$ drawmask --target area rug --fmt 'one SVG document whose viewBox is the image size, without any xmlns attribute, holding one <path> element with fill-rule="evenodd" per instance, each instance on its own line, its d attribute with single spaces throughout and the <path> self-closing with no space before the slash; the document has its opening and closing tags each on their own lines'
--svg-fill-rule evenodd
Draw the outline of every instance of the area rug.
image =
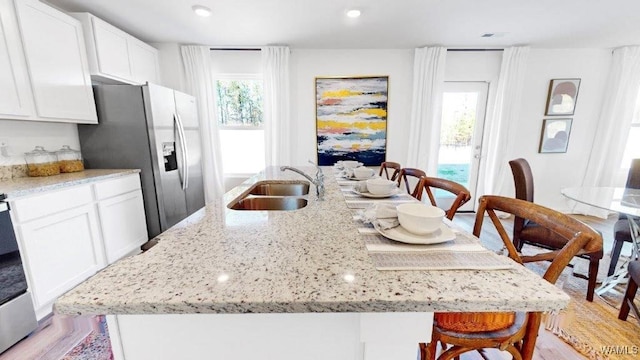
<svg viewBox="0 0 640 360">
<path fill-rule="evenodd" d="M 563 340 L 589 359 L 597 360 L 640 357 L 640 327 L 631 314 L 626 322 L 617 318 L 625 286 L 616 287 L 617 292 L 610 292 L 600 297 L 596 295 L 593 302 L 589 302 L 585 299 L 586 291 L 586 280 L 572 276 L 572 272 L 569 268 L 561 277 L 556 284 L 572 297 L 567 308 L 555 314 L 547 314 L 545 328 Z M 533 265 L 528 267 L 535 271 L 540 272 Z"/>
<path fill-rule="evenodd" d="M 0 360 L 113 360 L 113 358 L 105 316 L 74 316 L 54 315 L 40 321 L 37 329 L 27 337 L 0 355 Z"/>
</svg>

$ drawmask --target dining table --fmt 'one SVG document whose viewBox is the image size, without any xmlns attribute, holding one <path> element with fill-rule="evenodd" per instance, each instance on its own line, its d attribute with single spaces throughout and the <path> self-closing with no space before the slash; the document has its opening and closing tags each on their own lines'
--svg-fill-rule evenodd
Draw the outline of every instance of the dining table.
<svg viewBox="0 0 640 360">
<path fill-rule="evenodd" d="M 629 221 L 632 249 L 631 259 L 637 259 L 640 254 L 640 189 L 636 189 L 621 187 L 569 187 L 561 190 L 561 193 L 566 197 L 577 202 L 601 209 L 626 215 Z M 616 286 L 627 282 L 628 277 L 628 273 L 627 269 L 628 261 L 618 266 L 614 273 L 606 278 L 602 283 L 594 292 L 598 295 L 602 295 L 610 291 L 614 291 Z"/>
</svg>

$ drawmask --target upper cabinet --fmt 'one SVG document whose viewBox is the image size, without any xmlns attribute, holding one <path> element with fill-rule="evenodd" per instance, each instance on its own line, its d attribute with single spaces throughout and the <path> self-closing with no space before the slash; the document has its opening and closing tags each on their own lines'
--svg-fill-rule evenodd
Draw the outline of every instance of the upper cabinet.
<svg viewBox="0 0 640 360">
<path fill-rule="evenodd" d="M 146 82 L 159 83 L 159 72 L 158 53 L 156 49 L 123 31 L 88 13 L 73 13 L 72 15 L 81 21 L 86 35 L 85 39 L 88 52 L 90 70 L 92 77 L 101 82 L 137 84 L 145 84 Z"/>
<path fill-rule="evenodd" d="M 0 118 L 81 123 L 97 123 L 97 118 L 81 24 L 75 19 L 51 7 L 36 0 L 0 0 L 0 36 Z"/>
</svg>

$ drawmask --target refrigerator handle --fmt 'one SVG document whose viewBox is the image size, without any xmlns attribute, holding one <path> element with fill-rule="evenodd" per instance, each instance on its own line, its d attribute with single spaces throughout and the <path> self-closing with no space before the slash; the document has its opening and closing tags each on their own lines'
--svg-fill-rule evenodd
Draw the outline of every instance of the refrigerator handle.
<svg viewBox="0 0 640 360">
<path fill-rule="evenodd" d="M 183 171 L 183 183 L 182 189 L 185 190 L 188 188 L 189 171 L 188 162 L 188 154 L 187 149 L 188 147 L 186 143 L 186 137 L 183 123 L 179 114 L 175 113 L 175 118 L 178 125 L 178 134 L 180 138 L 180 143 L 182 155 Z"/>
</svg>

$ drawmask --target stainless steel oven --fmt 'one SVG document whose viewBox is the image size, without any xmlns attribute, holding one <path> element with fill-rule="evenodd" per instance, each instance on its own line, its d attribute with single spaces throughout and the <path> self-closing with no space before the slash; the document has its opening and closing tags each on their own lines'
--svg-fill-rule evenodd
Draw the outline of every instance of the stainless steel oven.
<svg viewBox="0 0 640 360">
<path fill-rule="evenodd" d="M 6 196 L 0 193 L 0 354 L 8 348 L 26 336 L 37 327 L 37 323 L 31 297 L 29 292 L 17 242 L 9 212 L 9 204 L 5 201 Z"/>
</svg>

